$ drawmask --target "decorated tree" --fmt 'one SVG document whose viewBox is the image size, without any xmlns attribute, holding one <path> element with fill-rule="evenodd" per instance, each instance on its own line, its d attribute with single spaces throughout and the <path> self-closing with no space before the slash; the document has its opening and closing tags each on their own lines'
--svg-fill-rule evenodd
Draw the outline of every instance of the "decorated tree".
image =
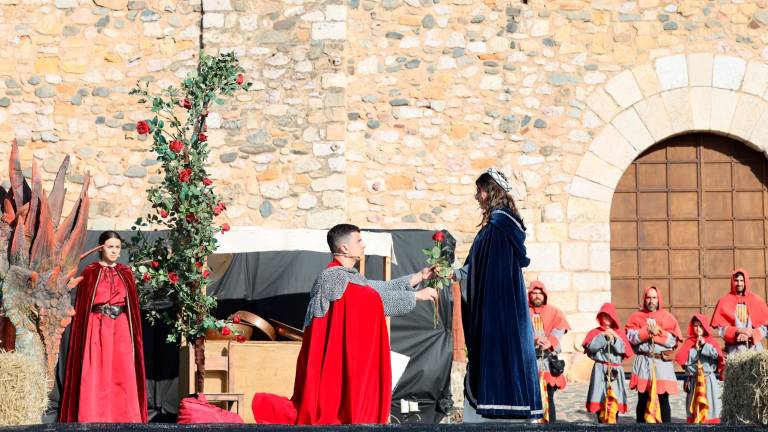
<svg viewBox="0 0 768 432">
<path fill-rule="evenodd" d="M 85 176 L 80 195 L 66 218 L 61 220 L 65 197 L 65 177 L 69 164 L 68 155 L 63 161 L 56 176 L 50 194 L 46 194 L 42 186 L 41 176 L 36 164 L 32 160 L 31 187 L 22 173 L 18 146 L 13 142 L 10 159 L 10 188 L 8 192 L 0 186 L 0 200 L 2 204 L 2 216 L 0 222 L 0 270 L 3 306 L 6 315 L 16 328 L 16 351 L 40 365 L 46 372 L 49 389 L 54 382 L 55 371 L 62 334 L 74 315 L 70 297 L 70 289 L 75 286 L 78 279 L 74 279 L 80 259 L 85 237 L 89 203 L 88 195 L 89 175 Z"/>
<path fill-rule="evenodd" d="M 208 176 L 205 165 L 210 153 L 207 137 L 206 121 L 211 104 L 224 104 L 224 96 L 233 96 L 236 91 L 248 90 L 250 83 L 244 83 L 243 70 L 233 52 L 214 57 L 202 54 L 196 74 L 190 74 L 181 84 L 180 88 L 170 87 L 151 94 L 148 83 L 140 83 L 130 93 L 139 97 L 139 102 L 150 107 L 153 117 L 137 123 L 137 134 L 151 136 L 152 148 L 162 166 L 163 182 L 147 190 L 152 212 L 137 220 L 133 229 L 138 230 L 131 242 L 131 260 L 134 272 L 145 285 L 139 293 L 143 304 L 158 301 L 171 301 L 172 308 L 161 311 L 149 311 L 148 318 L 151 324 L 161 319 L 171 328 L 167 341 L 173 343 L 191 343 L 194 347 L 196 369 L 195 390 L 202 393 L 205 373 L 204 338 L 206 329 L 215 328 L 229 332 L 224 323 L 211 315 L 217 300 L 207 294 L 210 273 L 206 265 L 207 257 L 216 250 L 216 233 L 229 231 L 229 224 L 215 225 L 213 220 L 227 208 L 214 191 L 214 183 Z M 167 237 L 150 239 L 144 232 L 151 226 L 167 229 Z"/>
</svg>

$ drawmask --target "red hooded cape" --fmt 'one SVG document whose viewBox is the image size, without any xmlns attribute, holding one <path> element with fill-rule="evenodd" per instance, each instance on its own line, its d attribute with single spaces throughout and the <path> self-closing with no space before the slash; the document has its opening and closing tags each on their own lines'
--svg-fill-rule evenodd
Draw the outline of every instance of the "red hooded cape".
<svg viewBox="0 0 768 432">
<path fill-rule="evenodd" d="M 566 333 L 571 329 L 563 313 L 557 307 L 547 305 L 548 295 L 545 285 L 539 280 L 531 282 L 528 292 L 529 304 L 529 314 L 532 318 L 535 313 L 539 314 L 544 325 L 544 331 L 549 341 L 552 345 L 553 350 L 559 346 L 559 341 L 552 333 L 554 329 L 563 329 Z M 564 374 L 554 377 L 548 371 L 544 371 L 543 376 L 548 385 L 564 389 L 566 386 L 566 379 Z M 530 295 L 536 289 L 540 289 L 544 296 L 544 303 L 538 307 L 534 307 L 530 300 Z"/>
<path fill-rule="evenodd" d="M 625 332 L 621 330 L 615 306 L 610 303 L 604 303 L 601 307 L 596 317 L 599 326 L 593 329 L 588 332 L 582 344 L 586 354 L 592 358 L 588 350 L 586 350 L 587 345 L 597 336 L 606 330 L 602 325 L 600 318 L 600 314 L 605 314 L 609 316 L 612 322 L 610 327 L 615 330 L 617 335 L 621 338 L 625 346 L 625 359 L 628 359 L 634 356 L 634 352 L 631 345 L 626 336 Z"/>
<path fill-rule="evenodd" d="M 81 376 L 89 318 L 92 306 L 92 302 L 101 272 L 102 266 L 96 262 L 86 266 L 81 275 L 84 279 L 79 283 L 75 303 L 75 315 L 72 323 L 67 358 L 64 386 L 60 403 L 59 422 L 77 422 L 78 418 Z M 128 309 L 128 316 L 133 337 L 135 374 L 138 393 L 139 406 L 142 422 L 147 423 L 147 400 L 142 337 L 141 318 L 137 291 L 132 271 L 129 267 L 123 264 L 117 263 L 115 268 L 126 288 L 126 305 Z"/>
<path fill-rule="evenodd" d="M 675 360 L 683 369 L 688 361 L 689 352 L 692 347 L 694 347 L 698 338 L 694 329 L 694 320 L 698 320 L 702 325 L 704 332 L 704 338 L 705 342 L 713 346 L 716 350 L 719 356 L 718 358 L 717 369 L 718 374 L 722 374 L 725 366 L 725 357 L 717 341 L 713 338 L 711 329 L 706 322 L 707 321 L 705 316 L 701 314 L 695 314 L 693 318 L 690 320 L 688 328 L 688 337 L 680 348 L 676 355 Z"/>
<path fill-rule="evenodd" d="M 730 344 L 736 343 L 735 313 L 737 304 L 741 303 L 746 304 L 753 328 L 768 324 L 768 307 L 763 299 L 750 290 L 750 282 L 749 275 L 746 270 L 739 268 L 734 271 L 731 277 L 731 287 L 730 292 L 719 299 L 712 318 L 711 323 L 711 327 L 725 327 L 726 329 L 724 336 L 725 341 Z M 738 295 L 736 289 L 736 277 L 738 273 L 744 274 L 745 287 L 745 291 L 743 296 Z M 758 331 L 753 333 L 753 339 L 754 343 L 758 343 L 762 338 L 762 334 Z"/>
<path fill-rule="evenodd" d="M 641 310 L 633 313 L 629 318 L 625 327 L 628 330 L 639 330 L 640 339 L 644 341 L 648 340 L 647 319 L 651 318 L 655 320 L 658 326 L 662 330 L 660 334 L 654 337 L 653 342 L 661 344 L 666 343 L 667 337 L 667 333 L 670 332 L 675 335 L 677 341 L 682 341 L 683 339 L 679 325 L 675 317 L 670 313 L 663 309 L 663 300 L 661 291 L 655 287 L 650 286 L 645 289 L 643 299 L 643 306 Z M 652 312 L 645 307 L 645 299 L 650 289 L 654 289 L 657 293 L 658 301 L 658 309 Z"/>
<path fill-rule="evenodd" d="M 272 394 L 256 393 L 252 401 L 252 409 L 256 423 L 277 424 L 359 424 L 388 423 L 392 394 L 390 349 L 383 305 L 380 295 L 370 287 L 349 283 L 340 299 L 330 302 L 330 308 L 324 316 L 313 318 L 310 325 L 306 327 L 299 356 L 297 360 L 294 392 L 291 399 Z M 334 260 L 327 267 L 342 265 Z"/>
</svg>

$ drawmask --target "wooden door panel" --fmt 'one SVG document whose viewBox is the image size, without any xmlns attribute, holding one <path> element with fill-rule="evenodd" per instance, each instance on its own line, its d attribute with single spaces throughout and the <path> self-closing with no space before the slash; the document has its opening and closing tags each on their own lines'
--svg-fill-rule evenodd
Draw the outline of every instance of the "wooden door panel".
<svg viewBox="0 0 768 432">
<path fill-rule="evenodd" d="M 638 189 L 642 190 L 647 189 L 666 189 L 667 183 L 666 168 L 667 170 L 666 164 L 638 164 L 638 174 L 637 179 L 638 185 Z"/>
<path fill-rule="evenodd" d="M 704 256 L 703 260 L 704 268 L 704 276 L 719 276 L 730 275 L 734 267 L 733 250 L 729 249 L 724 249 L 720 250 L 714 249 L 704 250 Z"/>
<path fill-rule="evenodd" d="M 618 248 L 637 247 L 637 222 L 625 222 L 613 222 L 611 225 L 611 242 L 612 246 Z"/>
<path fill-rule="evenodd" d="M 715 189 L 731 189 L 731 163 L 729 161 L 724 163 L 712 163 L 702 164 L 702 185 L 706 190 Z"/>
<path fill-rule="evenodd" d="M 616 187 L 616 191 L 631 191 L 634 193 L 637 187 L 636 184 L 636 175 L 635 177 L 636 169 L 636 164 L 631 164 L 625 171 Z"/>
<path fill-rule="evenodd" d="M 736 247 L 761 246 L 761 247 L 765 245 L 765 241 L 764 237 L 765 231 L 763 220 L 738 220 L 734 222 L 734 243 Z"/>
<path fill-rule="evenodd" d="M 730 291 L 730 278 L 708 278 L 704 280 L 702 295 L 705 305 L 714 307 L 721 296 L 722 296 Z"/>
<path fill-rule="evenodd" d="M 672 279 L 670 288 L 671 302 L 670 304 L 676 307 L 681 306 L 694 306 L 698 307 L 701 303 L 700 286 L 700 280 L 698 277 L 694 279 Z"/>
<path fill-rule="evenodd" d="M 714 139 L 710 140 L 710 145 L 704 146 L 701 147 L 701 161 L 706 162 L 715 162 L 719 161 L 723 162 L 731 160 L 728 154 L 721 150 L 722 146 L 718 141 L 717 143 L 717 138 L 713 137 Z"/>
<path fill-rule="evenodd" d="M 612 301 L 617 308 L 628 307 L 635 307 L 638 303 L 638 279 L 619 279 L 612 282 Z"/>
<path fill-rule="evenodd" d="M 670 210 L 670 218 L 674 220 L 676 219 L 695 218 L 699 218 L 699 213 L 698 192 L 669 192 Z"/>
<path fill-rule="evenodd" d="M 675 247 L 699 247 L 699 226 L 697 221 L 670 221 L 670 246 Z"/>
<path fill-rule="evenodd" d="M 638 277 L 638 254 L 637 250 L 612 250 L 611 255 L 611 274 L 616 277 Z"/>
<path fill-rule="evenodd" d="M 738 163 L 734 164 L 733 173 L 733 187 L 739 190 L 751 190 L 762 191 L 763 187 L 763 180 L 765 177 L 764 168 L 764 164 L 759 164 L 754 161 L 748 161 L 752 163 L 742 164 Z"/>
<path fill-rule="evenodd" d="M 668 247 L 667 228 L 667 221 L 649 221 L 647 222 L 639 222 L 639 243 L 640 247 Z"/>
<path fill-rule="evenodd" d="M 668 250 L 641 250 L 639 253 L 639 263 L 640 276 L 647 277 L 665 277 L 669 274 L 668 257 Z"/>
<path fill-rule="evenodd" d="M 731 192 L 703 192 L 703 200 L 702 204 L 703 210 L 703 216 L 706 218 L 732 218 L 732 207 Z"/>
<path fill-rule="evenodd" d="M 638 210 L 638 218 L 647 219 L 667 219 L 667 194 L 663 192 L 642 192 L 638 194 L 638 200 L 637 204 Z"/>
<path fill-rule="evenodd" d="M 691 250 L 670 250 L 670 274 L 672 277 L 683 276 L 693 276 L 698 277 L 700 269 L 699 262 L 699 249 L 695 249 Z"/>
<path fill-rule="evenodd" d="M 698 167 L 696 163 L 677 163 L 668 165 L 668 185 L 670 189 L 696 189 L 698 186 Z"/>
<path fill-rule="evenodd" d="M 704 242 L 703 246 L 708 247 L 712 247 L 733 246 L 733 221 L 729 220 L 725 221 L 704 221 L 704 232 L 703 234 Z"/>
<path fill-rule="evenodd" d="M 637 212 L 636 193 L 632 192 L 622 193 L 623 192 L 614 193 L 612 208 L 613 208 L 611 217 L 614 219 L 635 219 L 637 216 Z"/>
<path fill-rule="evenodd" d="M 695 140 L 690 138 L 690 136 L 681 136 L 679 140 L 675 140 L 675 143 L 667 146 L 667 160 L 671 162 L 680 161 L 690 161 L 697 162 L 698 158 L 697 153 L 697 149 Z"/>
<path fill-rule="evenodd" d="M 764 299 L 766 298 L 766 285 L 764 277 L 755 277 L 754 279 L 750 276 L 750 289 L 755 293 L 760 296 Z"/>
<path fill-rule="evenodd" d="M 738 191 L 733 193 L 733 215 L 738 218 L 749 217 L 762 217 L 764 213 L 763 192 L 761 191 L 754 191 L 750 192 L 744 191 L 740 192 Z"/>
<path fill-rule="evenodd" d="M 737 249 L 735 255 L 735 267 L 748 269 L 750 275 L 760 276 L 765 274 L 765 249 Z"/>
</svg>

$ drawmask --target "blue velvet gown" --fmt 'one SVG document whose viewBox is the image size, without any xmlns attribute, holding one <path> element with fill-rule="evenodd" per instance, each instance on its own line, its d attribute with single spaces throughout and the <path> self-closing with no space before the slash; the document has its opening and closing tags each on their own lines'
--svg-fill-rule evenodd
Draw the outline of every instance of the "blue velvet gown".
<svg viewBox="0 0 768 432">
<path fill-rule="evenodd" d="M 462 307 L 463 322 L 469 360 L 465 382 L 465 397 L 477 413 L 486 417 L 511 418 L 542 418 L 542 405 L 534 347 L 532 325 L 529 317 L 527 296 L 521 268 L 529 264 L 524 244 L 525 228 L 522 222 L 507 209 L 499 209 L 492 212 L 489 223 L 480 230 L 472 244 L 467 262 L 468 266 L 468 277 Z"/>
</svg>

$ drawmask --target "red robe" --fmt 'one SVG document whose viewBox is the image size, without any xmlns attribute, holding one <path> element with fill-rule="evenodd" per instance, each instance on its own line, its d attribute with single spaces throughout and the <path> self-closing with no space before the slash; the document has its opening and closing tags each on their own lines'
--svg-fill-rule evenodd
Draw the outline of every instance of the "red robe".
<svg viewBox="0 0 768 432">
<path fill-rule="evenodd" d="M 679 365 L 685 369 L 685 366 L 688 362 L 689 352 L 691 348 L 695 346 L 698 339 L 694 329 L 694 319 L 699 321 L 704 331 L 704 338 L 705 342 L 713 346 L 719 355 L 717 367 L 717 372 L 722 376 L 725 366 L 725 357 L 718 342 L 714 339 L 712 331 L 710 327 L 706 322 L 706 317 L 701 314 L 694 314 L 694 317 L 690 320 L 688 328 L 688 337 L 679 349 L 676 355 L 675 360 Z"/>
<path fill-rule="evenodd" d="M 113 268 L 106 268 L 97 262 L 86 267 L 82 273 L 83 279 L 79 284 L 75 304 L 75 316 L 72 323 L 63 391 L 60 405 L 59 422 L 147 422 L 147 400 L 143 356 L 141 322 L 137 292 L 133 275 L 129 267 L 119 263 Z M 93 305 L 102 303 L 128 306 L 128 311 L 113 319 L 91 310 Z"/>
<path fill-rule="evenodd" d="M 730 292 L 719 299 L 711 321 L 711 326 L 715 328 L 721 327 L 725 328 L 724 336 L 723 338 L 727 344 L 737 344 L 737 332 L 735 316 L 737 303 L 746 304 L 753 330 L 768 323 L 768 307 L 763 299 L 750 290 L 750 282 L 749 275 L 745 269 L 736 269 L 733 273 L 731 279 L 731 287 Z M 741 272 L 744 276 L 745 288 L 744 295 L 738 295 L 736 289 L 736 275 Z M 752 343 L 755 344 L 761 343 L 762 335 L 759 331 L 754 331 Z"/>
<path fill-rule="evenodd" d="M 548 294 L 544 285 L 541 281 L 532 281 L 528 290 L 529 302 L 529 316 L 533 319 L 534 314 L 539 314 L 543 322 L 545 335 L 552 346 L 551 351 L 555 350 L 559 346 L 560 342 L 552 333 L 554 329 L 562 329 L 566 333 L 571 329 L 563 313 L 558 308 L 548 305 Z M 549 371 L 543 371 L 541 374 L 548 385 L 562 389 L 566 388 L 566 382 L 565 373 L 556 377 L 552 376 Z M 538 307 L 534 307 L 530 301 L 530 295 L 534 289 L 540 289 L 544 296 L 544 302 L 542 306 Z"/>
<path fill-rule="evenodd" d="M 324 316 L 313 318 L 310 325 L 306 327 L 299 356 L 297 360 L 294 392 L 291 399 L 272 394 L 256 393 L 252 402 L 253 415 L 257 423 L 272 424 L 361 424 L 388 423 L 392 394 L 390 349 L 382 300 L 379 294 L 370 287 L 349 283 L 340 299 L 330 302 L 330 307 Z M 336 261 L 332 261 L 328 267 L 341 265 Z"/>
</svg>

